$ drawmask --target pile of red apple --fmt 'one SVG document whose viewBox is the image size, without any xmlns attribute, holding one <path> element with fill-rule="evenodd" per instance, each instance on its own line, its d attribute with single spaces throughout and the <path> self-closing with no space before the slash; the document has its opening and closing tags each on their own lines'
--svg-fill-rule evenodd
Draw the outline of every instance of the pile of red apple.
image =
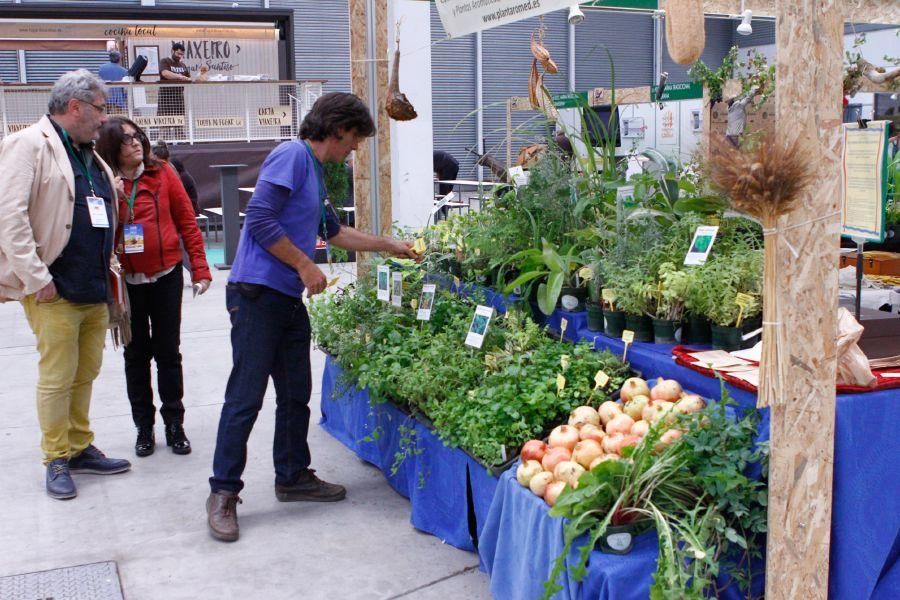
<svg viewBox="0 0 900 600">
<path fill-rule="evenodd" d="M 636 377 L 626 380 L 620 392 L 620 401 L 605 401 L 596 409 L 591 406 L 579 406 L 572 411 L 566 424 L 553 429 L 547 441 L 531 440 L 524 445 L 520 454 L 521 462 L 516 472 L 517 481 L 553 506 L 566 485 L 576 489 L 581 475 L 605 460 L 620 460 L 623 448 L 638 446 L 652 425 L 663 419 L 665 423 L 673 423 L 678 413 L 695 413 L 705 408 L 705 401 L 697 395 L 685 393 L 678 381 L 659 378 L 651 389 L 645 380 Z M 681 437 L 682 431 L 670 427 L 662 434 L 654 450 L 660 451 Z"/>
</svg>

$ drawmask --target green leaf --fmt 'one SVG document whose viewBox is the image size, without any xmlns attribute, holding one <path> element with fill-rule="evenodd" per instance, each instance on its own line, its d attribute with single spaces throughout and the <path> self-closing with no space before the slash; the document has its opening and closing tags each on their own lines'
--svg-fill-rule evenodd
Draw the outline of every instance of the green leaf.
<svg viewBox="0 0 900 600">
<path fill-rule="evenodd" d="M 504 287 L 503 291 L 507 294 L 513 292 L 518 287 L 535 279 L 548 275 L 550 271 L 542 270 L 535 271 L 531 271 L 523 273 Z"/>
<path fill-rule="evenodd" d="M 547 283 L 541 283 L 538 289 L 537 296 L 538 304 L 541 311 L 548 316 L 552 314 L 556 307 L 557 301 L 561 292 L 564 279 L 564 274 L 561 272 L 555 272 L 550 274 Z"/>
</svg>

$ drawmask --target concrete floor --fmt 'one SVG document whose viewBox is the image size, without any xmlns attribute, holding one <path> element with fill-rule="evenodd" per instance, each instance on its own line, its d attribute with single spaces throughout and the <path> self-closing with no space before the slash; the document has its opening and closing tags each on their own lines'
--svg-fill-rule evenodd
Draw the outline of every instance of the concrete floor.
<svg viewBox="0 0 900 600">
<path fill-rule="evenodd" d="M 0 452 L 4 459 L 0 477 L 0 576 L 113 560 L 117 562 L 125 596 L 128 600 L 183 599 L 295 599 L 340 598 L 489 599 L 489 578 L 478 570 L 478 556 L 443 544 L 439 539 L 416 531 L 409 523 L 410 503 L 390 488 L 379 471 L 362 461 L 317 426 L 323 353 L 313 352 L 314 383 L 310 435 L 314 467 L 324 479 L 348 486 L 348 500 L 336 504 L 280 503 L 274 498 L 271 444 L 274 428 L 274 392 L 271 385 L 250 442 L 240 516 L 241 538 L 235 545 L 218 542 L 208 537 L 204 507 L 220 406 L 231 363 L 228 320 L 224 305 L 226 272 L 215 272 L 216 280 L 207 295 L 194 299 L 185 287 L 182 347 L 185 377 L 186 430 L 195 449 L 189 456 L 176 456 L 165 447 L 161 421 L 157 419 L 157 452 L 148 458 L 133 455 L 134 430 L 126 394 L 121 351 L 107 345 L 102 372 L 95 384 L 91 414 L 97 446 L 111 456 L 128 458 L 134 464 L 131 472 L 115 476 L 75 475 L 79 496 L 71 501 L 57 501 L 45 495 L 39 431 L 34 406 L 37 358 L 32 335 L 19 303 L 0 304 Z M 347 269 L 340 270 L 345 279 L 351 275 Z"/>
</svg>

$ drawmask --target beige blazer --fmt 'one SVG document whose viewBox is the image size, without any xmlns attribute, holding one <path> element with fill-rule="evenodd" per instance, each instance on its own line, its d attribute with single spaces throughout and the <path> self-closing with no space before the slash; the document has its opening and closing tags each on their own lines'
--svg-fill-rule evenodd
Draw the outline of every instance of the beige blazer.
<svg viewBox="0 0 900 600">
<path fill-rule="evenodd" d="M 0 145 L 0 301 L 17 300 L 40 290 L 52 280 L 48 267 L 59 257 L 69 240 L 74 212 L 74 174 L 64 145 L 46 114 L 35 124 L 4 139 Z M 94 158 L 104 171 L 114 195 L 116 188 L 113 172 L 95 152 Z M 116 232 L 118 201 L 112 198 L 112 230 Z"/>
</svg>

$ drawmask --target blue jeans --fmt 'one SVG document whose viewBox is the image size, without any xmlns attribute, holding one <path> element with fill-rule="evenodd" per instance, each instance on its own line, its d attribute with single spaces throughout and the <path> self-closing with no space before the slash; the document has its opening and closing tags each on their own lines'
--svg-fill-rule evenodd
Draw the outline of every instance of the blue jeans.
<svg viewBox="0 0 900 600">
<path fill-rule="evenodd" d="M 310 416 L 311 375 L 310 356 L 311 331 L 307 311 L 301 299 L 288 296 L 264 286 L 241 284 L 229 284 L 226 293 L 226 302 L 232 325 L 231 335 L 233 366 L 227 385 L 219 425 L 210 486 L 213 491 L 239 492 L 243 487 L 241 476 L 246 464 L 248 439 L 262 405 L 269 377 L 273 378 L 276 394 L 275 431 L 273 449 L 276 485 L 292 486 L 310 464 L 311 459 L 307 438 Z"/>
</svg>

